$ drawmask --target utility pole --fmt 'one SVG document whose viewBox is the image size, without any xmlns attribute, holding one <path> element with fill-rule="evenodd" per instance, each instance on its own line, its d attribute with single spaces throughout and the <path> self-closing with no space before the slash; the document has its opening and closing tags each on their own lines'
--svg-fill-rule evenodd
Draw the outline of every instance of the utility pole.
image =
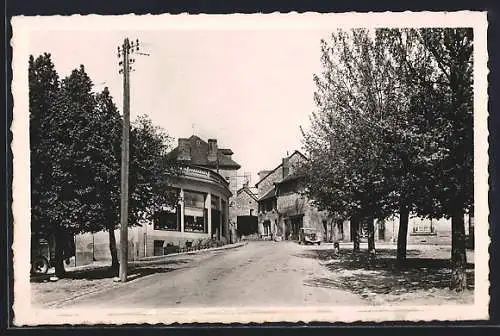
<svg viewBox="0 0 500 336">
<path fill-rule="evenodd" d="M 120 252 L 119 277 L 121 282 L 127 282 L 128 247 L 128 226 L 129 180 L 129 169 L 130 153 L 129 149 L 130 137 L 130 73 L 132 70 L 130 64 L 134 63 L 135 59 L 130 59 L 130 54 L 139 53 L 139 40 L 129 42 L 129 38 L 125 38 L 121 47 L 118 47 L 118 58 L 122 60 L 119 62 L 120 68 L 119 73 L 123 75 L 123 129 L 121 159 L 121 198 L 120 221 Z"/>
</svg>

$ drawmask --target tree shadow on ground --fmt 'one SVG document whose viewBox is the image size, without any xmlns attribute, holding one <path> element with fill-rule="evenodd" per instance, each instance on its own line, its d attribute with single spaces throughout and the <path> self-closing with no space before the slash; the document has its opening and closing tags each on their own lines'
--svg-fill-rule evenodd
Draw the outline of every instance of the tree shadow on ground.
<svg viewBox="0 0 500 336">
<path fill-rule="evenodd" d="M 444 289 L 449 287 L 451 271 L 450 259 L 421 258 L 419 250 L 407 250 L 407 261 L 399 266 L 396 260 L 396 251 L 392 249 L 383 249 L 377 250 L 376 261 L 371 261 L 367 252 L 363 251 L 355 254 L 348 250 L 340 250 L 337 256 L 331 249 L 323 249 L 319 250 L 310 250 L 300 254 L 296 257 L 317 259 L 334 274 L 330 277 L 309 279 L 305 285 L 320 287 L 337 288 L 348 290 L 360 294 L 368 292 L 375 294 L 401 294 L 414 292 L 420 290 L 429 290 Z M 467 289 L 474 289 L 474 264 L 467 263 Z"/>
<path fill-rule="evenodd" d="M 160 264 L 158 261 L 142 262 L 139 264 L 131 264 L 128 268 L 128 277 L 131 279 L 135 279 L 157 273 L 164 273 L 186 267 L 178 266 L 180 265 L 189 263 L 192 259 L 180 259 L 176 260 L 162 261 Z M 68 270 L 63 278 L 69 280 L 97 280 L 109 278 L 113 278 L 118 275 L 110 266 L 101 266 L 99 267 L 95 267 L 82 270 Z M 45 274 L 46 275 L 32 276 L 30 282 L 47 282 L 51 275 Z"/>
</svg>

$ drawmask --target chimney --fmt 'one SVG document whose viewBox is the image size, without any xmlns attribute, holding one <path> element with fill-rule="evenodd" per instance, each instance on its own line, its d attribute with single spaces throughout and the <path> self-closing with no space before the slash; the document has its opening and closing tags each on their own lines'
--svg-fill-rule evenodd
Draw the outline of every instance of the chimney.
<svg viewBox="0 0 500 336">
<path fill-rule="evenodd" d="M 282 168 L 283 178 L 287 176 L 289 173 L 289 158 L 287 157 L 282 159 Z"/>
<path fill-rule="evenodd" d="M 261 179 L 263 178 L 271 171 L 267 170 L 261 170 L 263 171 L 259 171 L 258 174 L 259 180 L 263 180 Z"/>
<path fill-rule="evenodd" d="M 217 145 L 217 140 L 215 139 L 208 139 L 208 156 L 207 158 L 209 162 L 215 162 L 217 159 L 218 148 Z"/>
<path fill-rule="evenodd" d="M 245 172 L 244 175 L 245 181 L 247 185 L 248 186 L 251 182 L 251 173 L 249 172 Z"/>
<path fill-rule="evenodd" d="M 186 161 L 190 161 L 191 159 L 191 153 L 188 139 L 179 138 L 178 141 L 178 160 Z"/>
</svg>

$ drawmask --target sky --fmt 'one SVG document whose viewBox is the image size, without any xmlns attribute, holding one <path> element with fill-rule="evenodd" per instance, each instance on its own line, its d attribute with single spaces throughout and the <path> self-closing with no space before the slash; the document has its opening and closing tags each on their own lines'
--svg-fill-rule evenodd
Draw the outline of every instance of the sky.
<svg viewBox="0 0 500 336">
<path fill-rule="evenodd" d="M 234 153 L 233 157 L 242 167 L 239 173 L 252 172 L 252 184 L 257 182 L 257 171 L 275 168 L 286 154 L 302 147 L 299 125 L 307 126 L 309 116 L 314 109 L 313 94 L 313 74 L 321 71 L 320 60 L 320 39 L 328 36 L 331 30 L 259 29 L 239 29 L 205 30 L 201 29 L 181 30 L 129 31 L 42 30 L 32 33 L 29 43 L 29 52 L 35 56 L 45 52 L 51 53 L 54 64 L 61 78 L 69 74 L 82 63 L 98 91 L 108 87 L 121 113 L 123 102 L 123 86 L 118 64 L 117 47 L 122 44 L 124 38 L 139 39 L 141 52 L 151 56 L 137 55 L 131 75 L 131 119 L 143 114 L 149 115 L 154 123 L 164 128 L 175 139 L 196 134 L 203 139 L 218 138 L 219 148 L 231 148 Z"/>
</svg>

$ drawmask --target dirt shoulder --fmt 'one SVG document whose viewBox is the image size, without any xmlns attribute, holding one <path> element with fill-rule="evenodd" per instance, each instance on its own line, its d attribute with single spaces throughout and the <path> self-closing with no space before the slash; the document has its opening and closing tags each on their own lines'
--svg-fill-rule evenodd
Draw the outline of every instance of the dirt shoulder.
<svg viewBox="0 0 500 336">
<path fill-rule="evenodd" d="M 309 257 L 319 259 L 321 264 L 330 271 L 328 277 L 315 279 L 317 285 L 347 290 L 360 296 L 368 302 L 377 305 L 392 305 L 396 304 L 417 305 L 464 304 L 471 304 L 474 300 L 474 264 L 473 251 L 468 251 L 467 278 L 467 290 L 458 293 L 448 288 L 451 275 L 450 259 L 451 247 L 441 246 L 416 246 L 408 247 L 407 262 L 401 266 L 396 265 L 396 247 L 388 246 L 378 249 L 376 261 L 371 263 L 368 258 L 368 252 L 362 250 L 359 254 L 353 255 L 350 246 L 342 246 L 339 254 L 335 255 L 332 249 L 319 249 L 309 252 Z"/>
</svg>

